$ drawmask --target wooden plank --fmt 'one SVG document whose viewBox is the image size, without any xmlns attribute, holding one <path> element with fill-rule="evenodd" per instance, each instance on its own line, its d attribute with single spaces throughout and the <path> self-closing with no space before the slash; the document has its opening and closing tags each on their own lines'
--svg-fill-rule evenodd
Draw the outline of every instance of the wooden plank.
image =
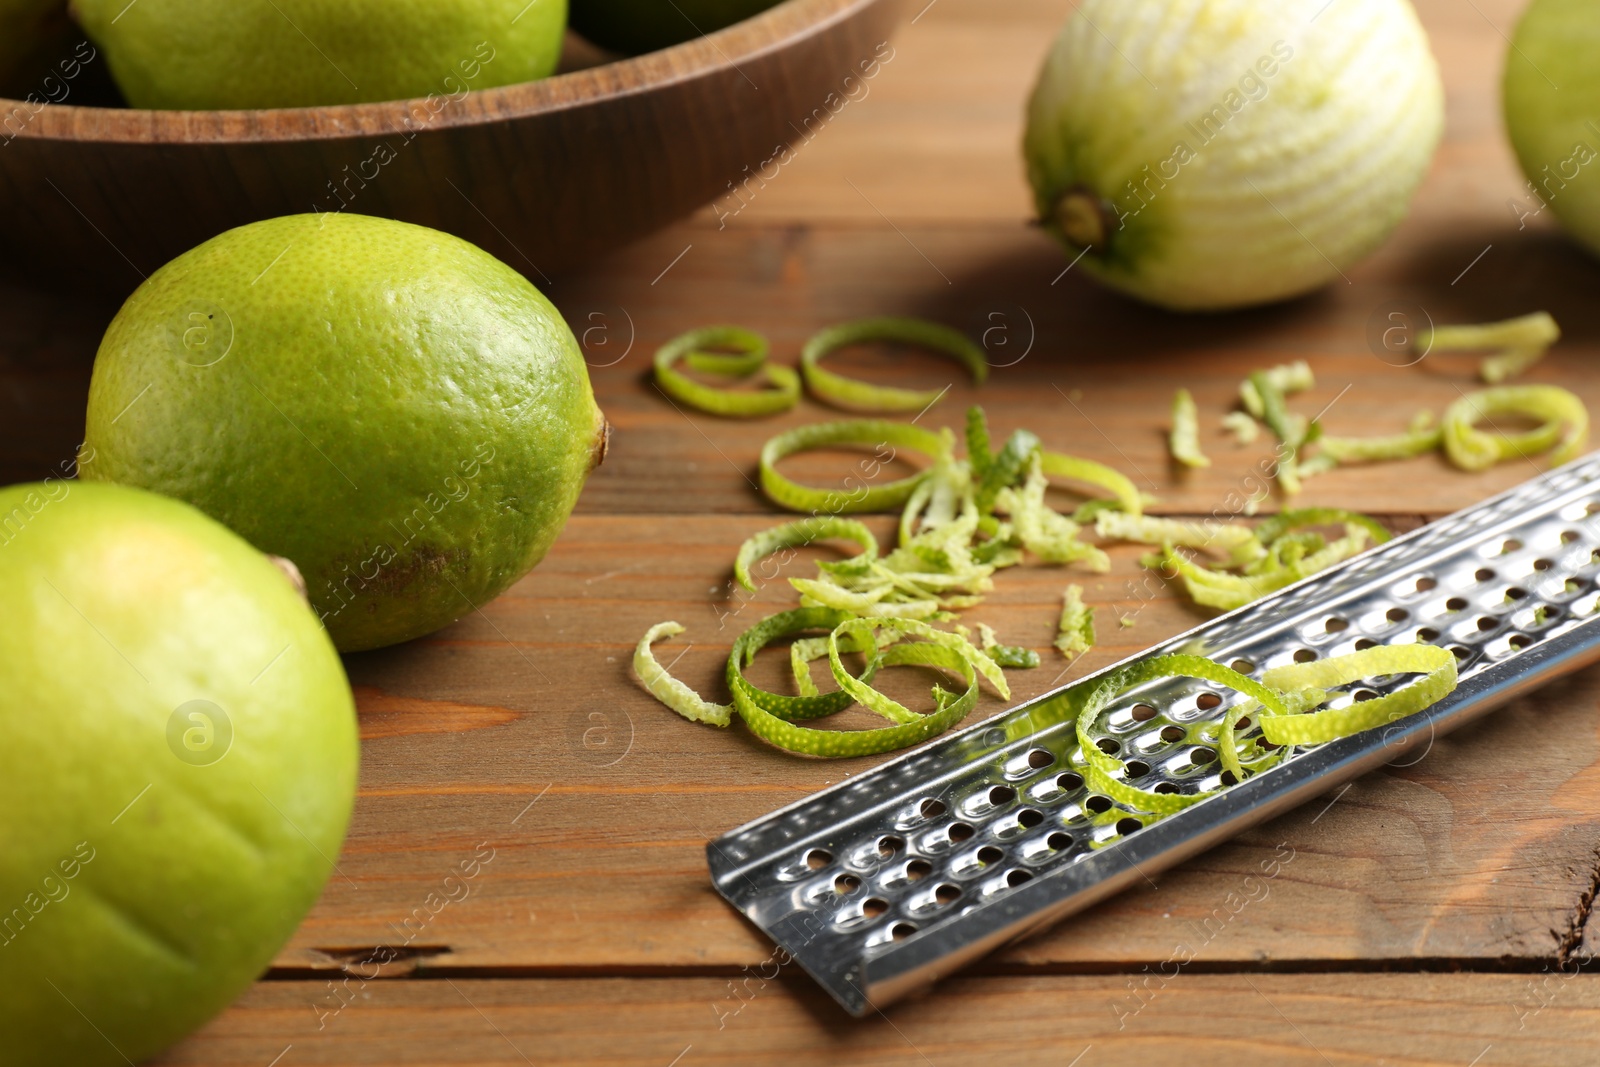
<svg viewBox="0 0 1600 1067">
<path fill-rule="evenodd" d="M 1575 1067 L 1594 1063 L 1593 1036 L 1600 1027 L 1600 976 L 1400 974 L 1273 975 L 1145 977 L 970 977 L 949 982 L 940 994 L 853 1021 L 800 976 L 738 978 L 398 981 L 351 981 L 349 988 L 309 982 L 262 982 L 208 1028 L 155 1062 L 162 1066 L 248 1067 L 364 1063 L 525 1067 L 532 1063 L 699 1067 L 706 1064 L 875 1065 L 991 1063 L 1085 1067 L 1126 1062 L 1222 1067 L 1251 1063 L 1304 1067 L 1386 1064 L 1410 1067 Z"/>
<path fill-rule="evenodd" d="M 751 602 L 727 598 L 730 560 L 736 543 L 765 524 L 759 517 L 650 518 L 579 516 L 542 567 L 485 610 L 420 643 L 348 658 L 367 737 L 355 823 L 336 879 L 278 962 L 281 967 L 331 967 L 378 944 L 423 950 L 423 969 L 544 969 L 748 964 L 761 960 L 769 946 L 711 891 L 702 850 L 708 838 L 877 762 L 801 760 L 763 746 L 738 726 L 722 731 L 687 723 L 656 703 L 628 675 L 632 644 L 651 623 L 674 617 L 689 631 L 661 649 L 664 662 L 712 699 L 727 699 L 720 679 L 730 639 L 746 625 L 795 601 L 782 581 L 767 582 Z M 1600 828 L 1600 744 L 1591 715 L 1600 693 L 1600 672 L 1587 671 L 1438 742 L 1421 762 L 1366 777 L 1345 793 L 1282 818 L 1002 957 L 1017 962 L 1098 965 L 1165 960 L 1177 938 L 1216 928 L 1204 947 L 1204 960 L 1551 959 L 1591 880 L 1587 856 Z M 1203 617 L 1172 594 L 1144 584 L 1134 548 L 1121 548 L 1107 577 L 1030 564 L 1001 574 L 991 600 L 966 616 L 1043 653 L 1045 668 L 1011 674 L 1016 700 L 1025 699 L 1187 628 Z M 1097 608 L 1103 644 L 1070 668 L 1050 646 L 1061 591 L 1068 580 L 1080 582 Z M 417 909 L 482 842 L 495 853 L 465 898 L 432 915 Z M 1294 857 L 1266 887 L 1241 889 L 1280 848 Z M 1216 914 L 1241 890 L 1263 897 L 1217 928 Z M 896 695 L 925 700 L 924 681 L 902 681 Z M 819 548 L 784 568 L 783 574 L 807 574 Z M 783 663 L 758 665 L 777 686 Z M 983 715 L 1004 704 L 986 695 Z"/>
</svg>

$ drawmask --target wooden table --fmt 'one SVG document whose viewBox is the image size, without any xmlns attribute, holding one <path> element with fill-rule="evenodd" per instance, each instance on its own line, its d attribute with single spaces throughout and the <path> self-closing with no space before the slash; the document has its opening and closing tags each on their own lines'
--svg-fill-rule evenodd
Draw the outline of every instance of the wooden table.
<svg viewBox="0 0 1600 1067">
<path fill-rule="evenodd" d="M 1178 317 L 1135 306 L 1093 287 L 1032 227 L 1018 156 L 1021 102 L 1068 0 L 936 0 L 899 33 L 884 71 L 731 218 L 708 211 L 549 290 L 585 341 L 600 402 L 617 428 L 612 450 L 549 559 L 503 598 L 425 641 L 348 658 L 365 736 L 361 793 L 338 875 L 270 972 L 228 1012 L 159 1061 L 169 1065 L 452 1064 L 1113 1064 L 1590 1064 L 1600 1061 L 1600 977 L 1572 972 L 1594 947 L 1589 915 L 1600 880 L 1600 670 L 1579 674 L 1435 744 L 1421 761 L 1381 771 L 867 1021 L 852 1021 L 792 968 L 772 978 L 769 944 L 712 892 L 702 853 L 707 838 L 873 764 L 788 759 L 744 733 L 695 727 L 653 702 L 629 676 L 630 647 L 649 624 L 672 617 L 688 626 L 676 671 L 717 699 L 726 647 L 738 629 L 790 600 L 774 582 L 744 608 L 726 599 L 734 547 L 774 515 L 750 483 L 760 442 L 780 428 L 828 417 L 810 401 L 783 418 L 743 425 L 675 411 L 647 382 L 648 356 L 663 339 L 692 326 L 731 319 L 767 331 L 785 358 L 818 326 L 863 314 L 922 313 L 984 336 L 1002 367 L 980 392 L 959 381 L 925 422 L 955 424 L 969 401 L 985 403 L 999 432 L 1024 424 L 1058 447 L 1124 468 L 1177 514 L 1210 513 L 1265 451 L 1229 446 L 1215 426 L 1247 369 L 1300 357 L 1312 362 L 1319 388 L 1298 403 L 1338 433 L 1384 433 L 1470 389 L 1472 362 L 1432 358 L 1413 368 L 1391 368 L 1367 350 L 1367 320 L 1389 299 L 1419 301 L 1440 321 L 1480 321 L 1548 308 L 1568 336 L 1531 378 L 1564 384 L 1598 405 L 1599 270 L 1541 218 L 1521 232 L 1506 203 L 1523 189 L 1498 121 L 1498 71 L 1520 0 L 1420 2 L 1449 86 L 1449 133 L 1408 223 L 1377 256 L 1322 293 L 1288 305 L 1224 317 Z M 1103 578 L 1033 564 L 1003 574 L 990 601 L 967 617 L 1046 653 L 1043 669 L 1012 675 L 1023 699 L 1171 635 L 1198 617 L 1170 592 L 1142 593 L 1133 549 Z M 112 309 L 7 290 L 0 320 L 0 468 L 9 481 L 41 477 L 77 443 L 93 347 Z M 1469 476 L 1431 459 L 1331 474 L 1309 483 L 1304 501 L 1362 508 L 1406 529 L 1529 477 L 1527 463 Z M 1168 469 L 1161 433 L 1173 387 L 1195 391 L 1215 467 L 1180 479 Z M 1049 649 L 1060 590 L 1077 580 L 1100 609 L 1102 645 L 1070 667 Z M 864 374 L 936 387 L 951 379 L 947 363 L 856 358 Z M 1244 879 L 1268 856 L 1290 856 L 1278 876 L 1249 892 Z M 442 906 L 451 869 L 476 855 L 480 870 Z M 402 946 L 394 963 L 373 963 L 379 946 Z"/>
</svg>

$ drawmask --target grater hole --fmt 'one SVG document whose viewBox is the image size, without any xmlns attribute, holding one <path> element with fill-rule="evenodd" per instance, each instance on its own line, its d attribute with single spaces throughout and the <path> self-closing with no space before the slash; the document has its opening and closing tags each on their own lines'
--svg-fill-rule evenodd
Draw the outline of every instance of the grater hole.
<svg viewBox="0 0 1600 1067">
<path fill-rule="evenodd" d="M 1583 583 L 1575 579 L 1567 579 L 1564 584 L 1564 592 L 1568 595 L 1572 595 L 1577 593 L 1583 589 Z"/>
<path fill-rule="evenodd" d="M 1295 662 L 1304 663 L 1317 660 L 1317 653 L 1309 649 L 1299 649 L 1294 653 L 1293 658 Z"/>
<path fill-rule="evenodd" d="M 984 743 L 991 747 L 996 747 L 1004 744 L 1007 739 L 1005 732 L 997 728 L 986 731 L 984 738 Z"/>
<path fill-rule="evenodd" d="M 1465 599 L 1457 597 L 1449 598 L 1445 603 L 1445 607 L 1448 611 L 1453 613 L 1463 611 L 1468 607 L 1468 603 Z"/>
<path fill-rule="evenodd" d="M 1015 800 L 1017 795 L 1015 790 L 1008 786 L 994 786 L 988 793 L 989 804 L 996 806 L 1007 804 Z"/>
<path fill-rule="evenodd" d="M 1055 759 L 1054 755 L 1045 749 L 1032 749 L 1027 756 L 1027 762 L 1030 768 L 1037 770 L 1053 765 Z"/>
<path fill-rule="evenodd" d="M 1255 663 L 1246 659 L 1241 658 L 1233 661 L 1230 665 L 1233 670 L 1242 674 L 1251 674 L 1255 669 Z"/>
<path fill-rule="evenodd" d="M 1175 795 L 1180 791 L 1174 784 L 1167 782 L 1161 782 L 1156 785 L 1152 791 L 1159 794 Z"/>
<path fill-rule="evenodd" d="M 1148 764 L 1141 761 L 1134 760 L 1128 761 L 1125 765 L 1125 774 L 1128 779 L 1135 779 L 1143 777 L 1150 773 L 1151 768 Z"/>
<path fill-rule="evenodd" d="M 1437 640 L 1440 636 L 1440 632 L 1436 629 L 1424 627 L 1418 630 L 1416 636 L 1419 641 L 1426 643 L 1431 643 Z"/>
<path fill-rule="evenodd" d="M 919 809 L 922 816 L 927 819 L 937 818 L 945 813 L 947 809 L 943 803 L 936 799 L 929 798 L 922 801 Z"/>
<path fill-rule="evenodd" d="M 1471 653 L 1469 649 L 1459 646 L 1455 646 L 1448 649 L 1459 661 L 1463 661 L 1470 657 Z"/>
<path fill-rule="evenodd" d="M 1508 601 L 1515 601 L 1525 599 L 1528 595 L 1527 591 L 1519 587 L 1511 587 L 1506 590 L 1505 596 Z"/>
<path fill-rule="evenodd" d="M 1422 576 L 1417 579 L 1415 585 L 1416 591 L 1420 593 L 1425 593 L 1431 591 L 1436 588 L 1438 584 L 1437 580 L 1430 576 Z"/>
<path fill-rule="evenodd" d="M 1550 569 L 1555 565 L 1549 559 L 1541 558 L 1535 560 L 1532 566 L 1535 571 L 1545 571 Z"/>
<path fill-rule="evenodd" d="M 1072 836 L 1063 832 L 1054 832 L 1049 835 L 1046 841 L 1047 846 L 1053 850 L 1060 851 L 1070 848 L 1074 842 Z"/>
<path fill-rule="evenodd" d="M 1360 638 L 1354 644 L 1354 649 L 1358 651 L 1376 647 L 1378 642 L 1368 638 Z"/>
<path fill-rule="evenodd" d="M 1524 547 L 1521 541 L 1513 538 L 1505 541 L 1501 547 L 1501 554 L 1509 554 L 1520 550 Z"/>
<path fill-rule="evenodd" d="M 1117 822 L 1115 827 L 1118 833 L 1124 835 L 1131 834 L 1143 828 L 1143 823 L 1138 819 L 1131 817 L 1124 817 Z"/>
<path fill-rule="evenodd" d="M 1589 503 L 1586 508 L 1586 514 L 1589 515 L 1600 513 L 1600 499 Z"/>
<path fill-rule="evenodd" d="M 890 857 L 906 846 L 903 838 L 893 835 L 888 835 L 879 839 L 877 843 L 877 850 L 880 857 Z"/>
<path fill-rule="evenodd" d="M 1035 809 L 1023 809 L 1017 816 L 1018 824 L 1025 828 L 1032 828 L 1039 825 L 1044 821 L 1044 817 L 1043 813 Z"/>
<path fill-rule="evenodd" d="M 1008 887 L 1013 888 L 1019 887 L 1032 879 L 1032 874 L 1026 870 L 1016 869 L 1008 873 L 1006 877 L 1006 883 Z"/>
<path fill-rule="evenodd" d="M 919 881 L 931 874 L 933 870 L 932 864 L 925 860 L 919 859 L 908 862 L 905 872 L 905 876 L 908 881 Z"/>
<path fill-rule="evenodd" d="M 1372 700 L 1378 698 L 1379 694 L 1371 690 L 1363 689 L 1355 692 L 1353 695 L 1355 702 L 1363 702 Z"/>
<path fill-rule="evenodd" d="M 939 905 L 948 905 L 953 903 L 962 896 L 962 890 L 956 885 L 945 883 L 935 888 L 934 898 Z"/>
<path fill-rule="evenodd" d="M 1111 738 L 1101 738 L 1096 741 L 1096 746 L 1104 753 L 1108 755 L 1115 755 L 1119 752 L 1121 747 L 1119 742 Z"/>
<path fill-rule="evenodd" d="M 1162 728 L 1159 735 L 1163 741 L 1171 743 L 1182 741 L 1187 735 L 1185 730 L 1181 727 L 1174 725 L 1169 725 Z"/>
<path fill-rule="evenodd" d="M 1203 692 L 1198 695 L 1196 701 L 1197 707 L 1203 710 L 1212 710 L 1221 705 L 1222 699 L 1218 694 L 1210 692 Z"/>
<path fill-rule="evenodd" d="M 988 845 L 980 848 L 976 854 L 976 858 L 981 864 L 988 865 L 998 862 L 1004 858 L 1004 853 L 999 847 Z"/>
<path fill-rule="evenodd" d="M 1251 725 L 1251 720 L 1249 716 L 1245 716 L 1240 718 L 1235 725 L 1237 731 L 1247 731 Z"/>
<path fill-rule="evenodd" d="M 1145 722 L 1155 717 L 1157 713 L 1157 709 L 1147 704 L 1140 703 L 1133 706 L 1130 712 L 1132 718 L 1137 722 Z"/>
<path fill-rule="evenodd" d="M 842 896 L 850 894 L 860 888 L 862 882 L 856 876 L 846 874 L 838 877 L 834 883 L 835 892 Z"/>
<path fill-rule="evenodd" d="M 1579 532 L 1575 530 L 1566 530 L 1561 533 L 1560 540 L 1562 544 L 1570 544 L 1579 540 L 1581 536 Z"/>
<path fill-rule="evenodd" d="M 1203 766 L 1217 759 L 1216 753 L 1211 749 L 1203 747 L 1198 747 L 1190 753 L 1191 762 L 1198 766 Z"/>
<path fill-rule="evenodd" d="M 1475 580 L 1481 583 L 1491 581 L 1497 577 L 1496 572 L 1488 568 L 1480 568 L 1474 574 Z"/>
<path fill-rule="evenodd" d="M 1080 788 L 1083 784 L 1083 779 L 1077 774 L 1068 772 L 1058 776 L 1056 780 L 1056 785 L 1061 789 L 1069 792 Z"/>
<path fill-rule="evenodd" d="M 1519 634 L 1512 634 L 1508 640 L 1508 643 L 1513 650 L 1520 651 L 1525 649 L 1533 644 L 1533 639 L 1527 635 Z"/>
<path fill-rule="evenodd" d="M 862 905 L 862 913 L 866 919 L 871 920 L 880 917 L 888 911 L 889 905 L 887 901 L 874 897 L 864 901 Z"/>
<path fill-rule="evenodd" d="M 1498 620 L 1488 616 L 1484 616 L 1479 619 L 1477 623 L 1478 630 L 1484 632 L 1490 632 L 1496 629 L 1499 624 Z"/>
<path fill-rule="evenodd" d="M 974 829 L 969 825 L 962 823 L 953 823 L 948 830 L 948 839 L 954 842 L 961 842 L 970 839 L 974 833 Z"/>
<path fill-rule="evenodd" d="M 1084 803 L 1084 807 L 1091 812 L 1095 814 L 1100 814 L 1109 810 L 1112 805 L 1111 799 L 1102 795 L 1095 794 L 1087 797 Z"/>
<path fill-rule="evenodd" d="M 1591 552 L 1590 564 L 1595 564 L 1600 563 L 1600 549 L 1597 549 Z"/>
<path fill-rule="evenodd" d="M 901 940 L 910 936 L 916 932 L 916 927 L 912 924 L 904 921 L 894 924 L 891 930 L 891 937 L 895 940 Z"/>
<path fill-rule="evenodd" d="M 825 849 L 811 849 L 805 856 L 804 862 L 810 870 L 819 870 L 828 866 L 833 862 L 833 855 Z"/>
<path fill-rule="evenodd" d="M 1343 618 L 1335 616 L 1327 619 L 1324 624 L 1325 631 L 1329 633 L 1339 633 L 1348 629 L 1349 625 L 1348 621 Z"/>
<path fill-rule="evenodd" d="M 1392 623 L 1401 623 L 1406 621 L 1409 617 L 1409 612 L 1402 608 L 1395 607 L 1388 610 L 1385 615 L 1386 619 Z"/>
<path fill-rule="evenodd" d="M 1220 776 L 1220 780 L 1224 786 L 1231 786 L 1237 784 L 1238 780 L 1232 771 L 1224 770 Z"/>
</svg>

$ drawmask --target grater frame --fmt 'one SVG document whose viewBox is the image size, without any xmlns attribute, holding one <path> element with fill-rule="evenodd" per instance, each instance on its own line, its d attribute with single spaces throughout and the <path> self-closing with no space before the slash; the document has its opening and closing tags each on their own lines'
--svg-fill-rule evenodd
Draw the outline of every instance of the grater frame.
<svg viewBox="0 0 1600 1067">
<path fill-rule="evenodd" d="M 1006 944 L 1023 938 L 1405 753 L 1555 678 L 1600 659 L 1600 453 L 1594 453 L 1419 529 L 990 718 L 950 734 L 725 834 L 706 845 L 714 887 L 855 1016 L 863 1016 Z M 1075 704 L 1108 672 L 1142 659 L 1182 652 L 1228 661 L 1249 676 L 1291 661 L 1407 641 L 1439 643 L 1457 653 L 1461 682 L 1444 700 L 1389 725 L 1298 751 L 1278 764 L 1169 816 L 1151 816 L 1092 793 L 1082 781 Z M 1133 687 L 1102 711 L 1091 734 L 1129 761 L 1141 787 L 1187 793 L 1224 785 L 1203 731 L 1243 697 L 1191 678 L 1161 678 Z M 1407 684 L 1392 676 L 1342 686 L 1327 706 L 1336 707 Z M 1239 737 L 1260 736 L 1257 723 Z"/>
</svg>

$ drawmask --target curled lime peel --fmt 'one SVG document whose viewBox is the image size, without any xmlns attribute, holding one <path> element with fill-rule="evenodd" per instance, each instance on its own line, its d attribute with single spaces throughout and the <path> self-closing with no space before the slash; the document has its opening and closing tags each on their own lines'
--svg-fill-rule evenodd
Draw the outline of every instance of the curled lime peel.
<svg viewBox="0 0 1600 1067">
<path fill-rule="evenodd" d="M 881 485 L 866 485 L 870 478 L 841 490 L 801 486 L 776 471 L 777 464 L 786 457 L 817 448 L 860 447 L 875 449 L 874 471 L 897 456 L 900 448 L 921 453 L 935 460 L 949 455 L 954 442 L 948 432 L 936 433 L 911 425 L 878 420 L 848 420 L 803 426 L 776 435 L 763 446 L 760 459 L 760 476 L 763 492 L 776 503 L 791 510 L 821 514 L 833 514 L 890 511 L 904 505 L 927 472 L 922 472 Z M 884 449 L 889 449 L 889 456 L 881 456 Z"/>
<path fill-rule="evenodd" d="M 820 331 L 805 344 L 801 357 L 801 372 L 809 389 L 816 397 L 836 406 L 864 412 L 899 412 L 924 410 L 939 400 L 948 389 L 925 391 L 875 385 L 841 375 L 821 367 L 821 360 L 831 352 L 848 345 L 872 341 L 904 343 L 949 356 L 966 366 L 975 384 L 984 384 L 989 369 L 982 349 L 958 331 L 942 325 L 915 318 L 881 317 L 840 324 Z"/>
<path fill-rule="evenodd" d="M 705 700 L 684 683 L 672 676 L 655 658 L 651 646 L 655 641 L 682 633 L 684 628 L 674 620 L 653 625 L 637 643 L 632 664 L 635 674 L 655 698 L 688 720 L 720 727 L 727 727 L 731 720 L 732 706 L 712 703 Z"/>
<path fill-rule="evenodd" d="M 790 548 L 807 546 L 819 540 L 842 539 L 855 542 L 863 551 L 850 561 L 852 570 L 862 569 L 877 558 L 878 546 L 876 539 L 869 529 L 859 521 L 820 515 L 793 521 L 754 535 L 743 543 L 737 553 L 734 565 L 735 580 L 747 590 L 756 591 L 750 575 L 750 567 L 770 554 Z"/>
<path fill-rule="evenodd" d="M 1548 385 L 1496 386 L 1465 395 L 1447 408 L 1441 420 L 1443 445 L 1450 462 L 1467 471 L 1483 471 L 1505 460 L 1550 452 L 1551 465 L 1559 465 L 1579 455 L 1588 438 L 1588 413 L 1582 401 L 1568 390 Z M 1477 423 L 1502 415 L 1526 417 L 1542 423 L 1538 428 L 1518 434 L 1505 434 L 1477 429 Z"/>
<path fill-rule="evenodd" d="M 725 417 L 739 418 L 760 417 L 793 409 L 800 396 L 800 377 L 790 368 L 766 363 L 770 348 L 767 339 L 759 333 L 735 326 L 713 326 L 690 331 L 676 337 L 656 351 L 653 369 L 658 386 L 670 397 L 698 410 Z M 694 369 L 725 377 L 744 378 L 762 372 L 772 389 L 757 391 L 736 391 L 706 386 L 682 374 L 674 365 L 681 359 Z M 732 355 L 703 351 L 710 348 L 731 348 L 742 350 Z"/>
</svg>

